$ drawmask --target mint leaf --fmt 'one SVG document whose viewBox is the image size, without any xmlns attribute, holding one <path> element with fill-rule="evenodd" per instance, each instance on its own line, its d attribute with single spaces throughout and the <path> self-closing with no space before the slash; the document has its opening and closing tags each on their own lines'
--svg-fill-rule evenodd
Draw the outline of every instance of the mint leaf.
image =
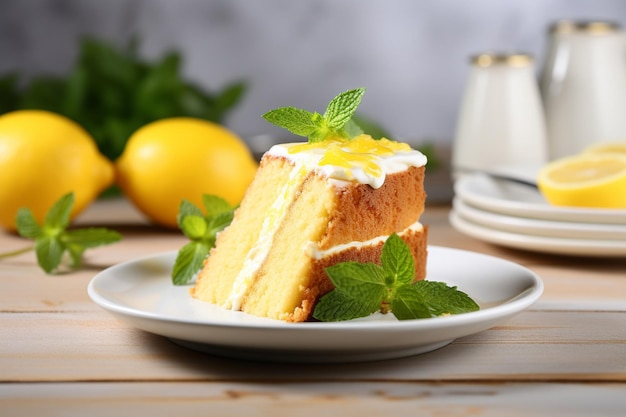
<svg viewBox="0 0 626 417">
<path fill-rule="evenodd" d="M 315 117 L 314 113 L 293 107 L 282 107 L 270 111 L 263 115 L 263 116 L 267 121 L 285 129 L 299 136 L 307 137 L 320 128 L 320 117 Z"/>
<path fill-rule="evenodd" d="M 206 214 L 202 213 L 200 209 L 192 203 L 186 200 L 181 201 L 177 218 L 178 225 L 185 236 L 190 239 L 189 243 L 182 247 L 179 251 L 172 270 L 171 276 L 173 285 L 185 285 L 191 282 L 202 266 L 203 261 L 209 255 L 210 251 L 215 245 L 215 240 L 218 233 L 231 223 L 236 208 L 220 197 L 212 195 L 203 195 L 202 199 Z"/>
<path fill-rule="evenodd" d="M 415 319 L 428 318 L 432 316 L 431 311 L 424 301 L 423 297 L 416 291 L 414 291 L 414 287 L 410 285 L 406 285 L 397 289 L 391 305 L 391 309 L 395 317 L 400 320 Z"/>
<path fill-rule="evenodd" d="M 383 247 L 381 258 L 382 267 L 389 278 L 398 285 L 409 284 L 413 282 L 415 278 L 415 272 L 414 261 L 410 249 L 402 239 L 395 233 L 388 237 Z"/>
<path fill-rule="evenodd" d="M 55 202 L 46 214 L 43 226 L 38 223 L 30 209 L 24 207 L 19 209 L 16 216 L 16 223 L 18 232 L 21 236 L 35 241 L 34 247 L 39 266 L 48 274 L 54 274 L 61 264 L 65 252 L 69 253 L 72 268 L 80 266 L 85 249 L 109 244 L 119 241 L 122 237 L 119 233 L 105 228 L 93 228 L 66 230 L 70 222 L 70 216 L 74 201 L 74 193 L 68 193 Z M 0 255 L 0 257 L 15 255 L 23 252 L 23 250 Z"/>
<path fill-rule="evenodd" d="M 40 226 L 34 216 L 32 211 L 27 208 L 20 208 L 17 213 L 16 218 L 16 224 L 18 233 L 23 237 L 31 239 L 34 239 L 38 237 L 42 234 L 42 230 Z"/>
<path fill-rule="evenodd" d="M 328 136 L 329 136 L 330 132 L 328 129 L 324 128 L 320 128 L 309 135 L 308 140 L 309 138 L 309 143 L 315 143 L 324 141 Z"/>
<path fill-rule="evenodd" d="M 465 293 L 442 282 L 424 281 L 413 282 L 415 276 L 414 261 L 409 246 L 395 233 L 388 238 L 383 246 L 381 257 L 382 267 L 371 263 L 345 262 L 326 268 L 327 275 L 336 288 L 320 299 L 313 312 L 313 318 L 322 321 L 337 321 L 363 317 L 378 311 L 385 313 L 391 311 L 398 320 L 420 319 L 443 315 L 464 313 L 478 310 L 480 306 Z"/>
<path fill-rule="evenodd" d="M 104 228 L 87 228 L 81 229 L 68 230 L 63 234 L 61 239 L 64 244 L 69 245 L 77 246 L 83 249 L 96 247 L 111 244 L 119 241 L 122 239 L 122 235 L 115 231 Z"/>
<path fill-rule="evenodd" d="M 71 209 L 74 203 L 74 193 L 68 193 L 61 197 L 49 210 L 46 215 L 43 227 L 45 231 L 60 230 L 65 229 L 69 225 Z"/>
<path fill-rule="evenodd" d="M 51 274 L 55 272 L 60 265 L 65 247 L 57 236 L 43 236 L 37 239 L 35 245 L 35 250 L 39 266 L 47 273 Z"/>
<path fill-rule="evenodd" d="M 343 128 L 352 117 L 356 111 L 360 103 L 365 92 L 365 88 L 359 88 L 357 89 L 347 91 L 340 94 L 331 100 L 323 116 L 327 121 L 328 126 L 330 129 L 337 130 Z"/>
<path fill-rule="evenodd" d="M 203 204 L 205 208 L 208 217 L 216 216 L 225 213 L 230 213 L 233 211 L 233 207 L 224 199 L 218 196 L 214 195 L 210 195 L 204 194 L 202 197 Z"/>
<path fill-rule="evenodd" d="M 465 293 L 457 289 L 457 287 L 451 287 L 442 282 L 428 281 L 425 280 L 417 282 L 411 286 L 413 291 L 421 298 L 431 311 L 432 315 L 437 316 L 451 314 L 459 314 L 479 310 L 479 305 Z"/>
<path fill-rule="evenodd" d="M 207 230 L 207 222 L 203 216 L 193 215 L 188 215 L 183 217 L 181 223 L 181 229 L 185 236 L 192 240 L 197 239 L 201 239 L 205 234 Z"/>
<path fill-rule="evenodd" d="M 391 133 L 389 132 L 382 126 L 377 122 L 370 118 L 361 114 L 356 114 L 352 117 L 351 122 L 355 122 L 358 126 L 368 133 L 371 137 L 377 140 L 384 138 L 391 139 L 392 137 Z M 429 163 L 430 165 L 430 159 L 428 159 Z"/>
<path fill-rule="evenodd" d="M 181 248 L 178 252 L 174 265 L 172 273 L 172 278 L 174 285 L 185 285 L 198 273 L 211 248 L 206 243 L 199 241 L 192 241 Z"/>
<path fill-rule="evenodd" d="M 179 211 L 177 215 L 177 222 L 178 226 L 182 229 L 182 220 L 187 216 L 191 216 L 193 215 L 202 217 L 203 215 L 202 211 L 196 206 L 192 203 L 186 200 L 182 200 L 179 206 Z"/>
<path fill-rule="evenodd" d="M 369 263 L 347 262 L 343 262 L 330 267 L 326 268 L 326 273 L 338 292 L 343 292 L 357 300 L 368 300 L 373 298 L 382 300 L 386 288 L 385 283 L 385 276 L 381 267 L 377 265 Z"/>
<path fill-rule="evenodd" d="M 207 233 L 212 236 L 214 236 L 219 232 L 229 225 L 232 221 L 234 216 L 234 211 L 232 210 L 229 212 L 219 213 L 208 219 L 208 226 Z"/>
<path fill-rule="evenodd" d="M 365 88 L 359 88 L 341 93 L 330 101 L 323 115 L 292 107 L 283 107 L 274 109 L 262 116 L 269 122 L 284 128 L 297 135 L 307 137 L 310 143 L 320 142 L 328 138 L 337 137 L 350 139 L 362 132 L 360 128 L 351 120 L 365 92 Z"/>
<path fill-rule="evenodd" d="M 350 119 L 346 124 L 343 129 L 343 130 L 348 137 L 351 138 L 355 137 L 364 133 L 364 131 L 358 123 L 353 119 Z"/>
<path fill-rule="evenodd" d="M 82 258 L 86 248 L 82 246 L 75 244 L 67 244 L 66 249 L 70 255 L 71 262 L 70 264 L 72 268 L 79 268 L 82 264 Z"/>
<path fill-rule="evenodd" d="M 379 309 L 381 303 L 381 299 L 372 298 L 364 302 L 351 297 L 345 293 L 336 291 L 332 291 L 320 298 L 313 314 L 314 318 L 321 321 L 340 321 L 353 319 L 367 316 L 375 312 Z"/>
</svg>

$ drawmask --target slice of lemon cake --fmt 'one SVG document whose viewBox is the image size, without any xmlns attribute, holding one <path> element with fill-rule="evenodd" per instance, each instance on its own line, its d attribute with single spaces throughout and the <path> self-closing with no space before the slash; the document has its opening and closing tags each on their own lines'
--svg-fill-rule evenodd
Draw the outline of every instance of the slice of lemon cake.
<svg viewBox="0 0 626 417">
<path fill-rule="evenodd" d="M 415 280 L 425 278 L 427 230 L 419 221 L 424 210 L 425 194 L 423 185 L 426 157 L 405 144 L 384 139 L 375 140 L 366 134 L 347 139 L 335 136 L 321 141 L 275 145 L 263 157 L 256 175 L 230 225 L 218 235 L 215 247 L 207 258 L 192 290 L 193 297 L 234 310 L 285 321 L 309 321 L 318 298 L 334 289 L 323 268 L 348 260 L 379 263 L 382 247 L 389 234 L 396 233 L 410 246 L 415 263 Z"/>
</svg>

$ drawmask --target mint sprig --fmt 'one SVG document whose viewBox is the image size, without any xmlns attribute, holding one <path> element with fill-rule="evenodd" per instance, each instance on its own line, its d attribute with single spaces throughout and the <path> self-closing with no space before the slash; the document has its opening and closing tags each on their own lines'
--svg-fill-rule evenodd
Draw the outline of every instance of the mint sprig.
<svg viewBox="0 0 626 417">
<path fill-rule="evenodd" d="M 86 249 L 109 244 L 119 241 L 122 237 L 119 233 L 105 228 L 87 228 L 67 230 L 70 224 L 70 215 L 74 202 L 74 193 L 68 193 L 63 196 L 49 209 L 42 225 L 38 224 L 30 208 L 20 208 L 17 213 L 16 218 L 17 231 L 22 237 L 34 240 L 34 246 L 7 254 L 1 255 L 2 257 L 14 255 L 34 249 L 39 266 L 48 274 L 56 273 L 63 260 L 65 252 L 69 254 L 70 260 L 70 267 L 77 268 L 81 266 L 83 255 Z"/>
<path fill-rule="evenodd" d="M 202 195 L 202 201 L 207 214 L 203 214 L 201 210 L 191 202 L 184 200 L 180 203 L 177 219 L 178 225 L 183 233 L 191 241 L 179 250 L 173 267 L 171 277 L 174 285 L 185 285 L 192 281 L 194 277 L 201 268 L 204 261 L 215 244 L 217 233 L 230 224 L 233 218 L 235 208 L 223 199 L 213 195 Z"/>
<path fill-rule="evenodd" d="M 341 93 L 335 97 L 328 105 L 323 115 L 316 112 L 312 112 L 294 107 L 283 107 L 275 109 L 263 115 L 267 121 L 280 127 L 284 128 L 297 135 L 307 137 L 310 143 L 319 142 L 331 137 L 350 139 L 363 132 L 352 119 L 360 103 L 365 92 L 365 88 L 358 88 Z"/>
<path fill-rule="evenodd" d="M 322 297 L 316 306 L 312 317 L 321 321 L 341 321 L 364 317 L 379 311 L 386 313 L 391 311 L 398 320 L 418 319 L 476 311 L 480 306 L 466 294 L 444 283 L 424 280 L 413 283 L 415 273 L 414 262 L 409 247 L 395 232 L 388 238 L 383 247 L 380 266 L 372 263 L 343 262 L 325 269 L 335 289 Z"/>
</svg>

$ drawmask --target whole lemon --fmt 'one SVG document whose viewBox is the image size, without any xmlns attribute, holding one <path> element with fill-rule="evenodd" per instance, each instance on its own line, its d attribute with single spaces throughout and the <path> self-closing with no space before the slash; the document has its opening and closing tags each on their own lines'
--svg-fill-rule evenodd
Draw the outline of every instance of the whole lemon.
<svg viewBox="0 0 626 417">
<path fill-rule="evenodd" d="M 33 110 L 20 110 L 0 115 L 0 225 L 8 230 L 15 231 L 15 216 L 20 207 L 30 208 L 38 221 L 43 222 L 45 215 L 49 209 L 60 197 L 69 192 L 74 192 L 75 199 L 71 219 L 78 214 L 114 181 L 113 163 L 100 154 L 92 137 L 81 126 L 64 116 L 47 111 Z"/>
<path fill-rule="evenodd" d="M 202 208 L 202 194 L 213 194 L 223 198 L 234 206 L 240 202 L 257 169 L 257 164 L 245 143 L 236 135 L 221 125 L 196 118 L 177 117 L 159 120 L 143 126 L 130 137 L 122 154 L 116 162 L 117 182 L 124 193 L 139 210 L 156 223 L 168 227 L 176 227 L 179 205 L 184 198 Z"/>
</svg>

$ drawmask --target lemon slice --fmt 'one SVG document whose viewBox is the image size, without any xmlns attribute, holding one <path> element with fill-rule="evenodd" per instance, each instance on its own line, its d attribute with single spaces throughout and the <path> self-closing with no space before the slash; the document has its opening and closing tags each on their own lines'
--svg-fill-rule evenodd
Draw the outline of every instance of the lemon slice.
<svg viewBox="0 0 626 417">
<path fill-rule="evenodd" d="M 583 150 L 583 153 L 622 153 L 626 155 L 626 142 L 609 142 L 605 143 L 601 143 L 590 146 Z"/>
<path fill-rule="evenodd" d="M 584 153 L 575 156 L 558 159 L 546 165 L 540 170 L 537 181 L 540 190 L 548 202 L 554 205 L 563 206 L 604 208 L 626 208 L 626 154 L 612 153 Z"/>
</svg>

